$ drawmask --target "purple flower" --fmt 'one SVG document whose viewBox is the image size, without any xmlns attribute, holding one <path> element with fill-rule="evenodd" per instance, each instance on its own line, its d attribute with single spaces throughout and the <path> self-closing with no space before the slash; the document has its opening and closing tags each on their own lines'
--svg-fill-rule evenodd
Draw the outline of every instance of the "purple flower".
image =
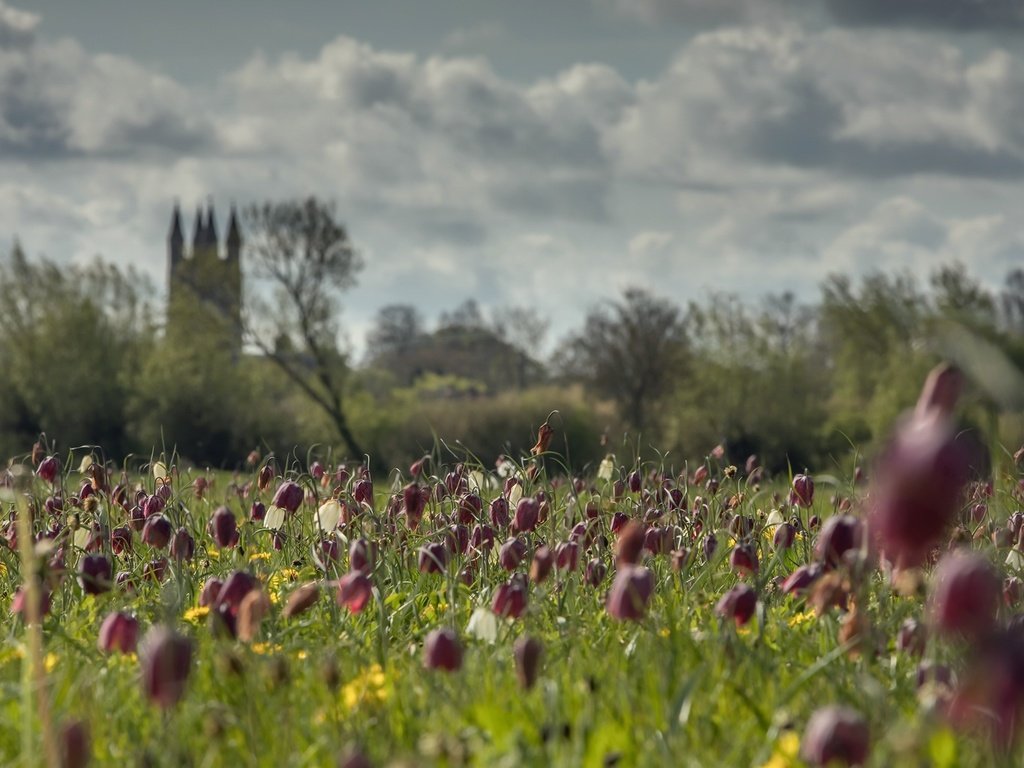
<svg viewBox="0 0 1024 768">
<path fill-rule="evenodd" d="M 863 764 L 868 758 L 870 746 L 870 736 L 868 726 L 864 718 L 856 711 L 846 707 L 830 706 L 818 710 L 812 715 L 805 730 L 801 744 L 801 758 L 813 766 L 854 766 Z"/>
<path fill-rule="evenodd" d="M 129 614 L 122 612 L 113 612 L 108 614 L 101 625 L 98 638 L 98 647 L 108 653 L 116 651 L 124 654 L 135 653 L 137 644 L 139 626 L 137 620 Z"/>
<path fill-rule="evenodd" d="M 462 649 L 457 637 L 452 629 L 444 628 L 434 630 L 427 635 L 424 645 L 424 666 L 429 669 L 440 669 L 451 672 L 456 671 L 462 667 Z"/>
<path fill-rule="evenodd" d="M 155 704 L 163 708 L 174 706 L 183 696 L 191 668 L 192 654 L 192 644 L 189 639 L 176 633 L 166 626 L 159 625 L 153 627 L 146 635 L 139 647 L 139 657 L 142 674 L 143 695 Z"/>
</svg>

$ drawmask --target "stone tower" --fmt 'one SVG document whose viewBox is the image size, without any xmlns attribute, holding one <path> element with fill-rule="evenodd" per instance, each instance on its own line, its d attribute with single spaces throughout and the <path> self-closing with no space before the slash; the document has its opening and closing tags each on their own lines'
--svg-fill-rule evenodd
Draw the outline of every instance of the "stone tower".
<svg viewBox="0 0 1024 768">
<path fill-rule="evenodd" d="M 190 251 L 186 252 L 183 223 L 179 205 L 174 206 L 168 240 L 168 282 L 169 292 L 166 327 L 166 336 L 175 341 L 187 341 L 190 335 L 197 333 L 220 335 L 236 356 L 242 352 L 242 290 L 241 253 L 243 241 L 236 211 L 233 205 L 230 214 L 224 255 L 220 254 L 215 213 L 211 202 L 204 213 L 201 206 L 196 210 Z"/>
</svg>

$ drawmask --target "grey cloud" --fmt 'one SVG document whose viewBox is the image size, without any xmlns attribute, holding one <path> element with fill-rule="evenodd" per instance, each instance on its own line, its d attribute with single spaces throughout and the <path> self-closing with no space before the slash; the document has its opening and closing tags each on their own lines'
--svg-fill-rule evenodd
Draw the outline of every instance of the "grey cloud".
<svg viewBox="0 0 1024 768">
<path fill-rule="evenodd" d="M 825 0 L 825 5 L 832 18 L 839 23 L 853 25 L 904 26 L 945 29 L 951 31 L 963 31 L 1024 29 L 1024 7 L 1019 0 Z"/>
<path fill-rule="evenodd" d="M 30 46 L 34 40 L 34 31 L 39 22 L 39 16 L 12 7 L 0 0 L 0 50 L 6 49 L 23 48 Z"/>
<path fill-rule="evenodd" d="M 796 169 L 840 172 L 848 176 L 887 177 L 927 174 L 1000 179 L 1024 176 L 1024 137 L 1014 116 L 1024 113 L 1024 69 L 1005 54 L 994 52 L 973 63 L 956 50 L 913 35 L 894 37 L 890 32 L 871 35 L 846 31 L 774 33 L 764 29 L 748 28 L 706 33 L 688 44 L 664 75 L 639 87 L 639 98 L 614 130 L 617 156 L 625 172 L 682 185 L 702 178 L 720 181 L 733 168 L 742 176 L 751 173 L 742 162 Z"/>
<path fill-rule="evenodd" d="M 217 142 L 211 123 L 200 116 L 202 109 L 179 85 L 127 59 L 106 55 L 91 55 L 71 40 L 48 41 L 35 35 L 37 18 L 0 3 L 0 159 L 60 160 L 70 158 L 95 157 L 119 159 L 154 153 L 196 153 L 212 147 Z"/>
</svg>

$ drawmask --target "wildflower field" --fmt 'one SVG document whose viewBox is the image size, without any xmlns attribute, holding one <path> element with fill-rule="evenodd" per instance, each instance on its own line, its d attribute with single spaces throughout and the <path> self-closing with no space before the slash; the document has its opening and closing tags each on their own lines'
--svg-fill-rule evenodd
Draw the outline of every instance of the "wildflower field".
<svg viewBox="0 0 1024 768">
<path fill-rule="evenodd" d="M 251 455 L 245 473 L 198 472 L 165 455 L 126 470 L 103 463 L 96 448 L 53 454 L 42 444 L 10 466 L 3 479 L 0 593 L 10 610 L 0 645 L 0 763 L 5 765 L 230 766 L 593 766 L 1010 765 L 1020 759 L 1016 728 L 1024 699 L 1024 620 L 1018 617 L 1023 590 L 1021 453 L 994 452 L 991 476 L 978 476 L 952 421 L 961 380 L 954 369 L 940 368 L 928 379 L 916 409 L 898 424 L 879 458 L 855 469 L 768 476 L 753 457 L 730 457 L 715 448 L 701 464 L 639 463 L 624 447 L 581 475 L 567 471 L 552 427 L 542 424 L 532 455 L 488 468 L 440 449 L 385 477 L 372 477 L 357 463 L 336 464 Z"/>
</svg>

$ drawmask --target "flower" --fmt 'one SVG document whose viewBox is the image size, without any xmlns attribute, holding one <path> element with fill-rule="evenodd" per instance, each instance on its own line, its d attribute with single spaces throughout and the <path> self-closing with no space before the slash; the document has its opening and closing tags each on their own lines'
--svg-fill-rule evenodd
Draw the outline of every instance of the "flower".
<svg viewBox="0 0 1024 768">
<path fill-rule="evenodd" d="M 621 620 L 638 620 L 644 617 L 647 605 L 654 590 L 654 575 L 647 567 L 624 564 L 617 571 L 606 601 L 606 611 L 614 618 Z"/>
<path fill-rule="evenodd" d="M 201 605 L 186 610 L 183 615 L 183 620 L 190 623 L 197 624 L 206 618 L 210 611 L 210 607 L 207 605 Z"/>
<path fill-rule="evenodd" d="M 151 628 L 140 645 L 139 654 L 144 695 L 152 702 L 162 708 L 168 708 L 175 705 L 183 696 L 191 668 L 192 658 L 192 641 L 161 624 Z"/>
<path fill-rule="evenodd" d="M 129 614 L 122 612 L 113 612 L 108 614 L 101 625 L 98 638 L 98 647 L 105 652 L 118 651 L 125 654 L 135 652 L 137 643 L 139 625 L 137 620 Z"/>
<path fill-rule="evenodd" d="M 337 581 L 337 601 L 339 606 L 346 607 L 353 613 L 357 614 L 362 611 L 372 596 L 372 582 L 362 571 L 352 571 Z"/>
<path fill-rule="evenodd" d="M 543 647 L 540 641 L 535 638 L 525 635 L 517 639 L 513 647 L 513 654 L 517 675 L 520 685 L 525 691 L 533 687 L 539 671 L 541 658 L 543 653 Z"/>
<path fill-rule="evenodd" d="M 456 671 L 462 667 L 462 649 L 457 637 L 453 630 L 446 628 L 432 630 L 427 636 L 424 645 L 424 666 L 429 669 L 440 669 L 450 672 Z"/>
<path fill-rule="evenodd" d="M 286 481 L 279 486 L 272 500 L 272 506 L 278 507 L 292 513 L 295 513 L 304 500 L 304 493 L 301 487 L 296 483 L 292 481 Z"/>
<path fill-rule="evenodd" d="M 342 687 L 340 693 L 341 699 L 345 708 L 350 711 L 362 706 L 377 704 L 386 701 L 388 695 L 386 674 L 379 664 L 374 663 Z"/>
<path fill-rule="evenodd" d="M 994 569 L 987 560 L 978 554 L 955 552 L 944 557 L 937 567 L 935 575 L 935 586 L 929 599 L 932 619 L 937 629 L 948 634 L 959 634 L 977 637 L 985 633 L 994 626 L 1002 592 L 1002 583 Z"/>
<path fill-rule="evenodd" d="M 798 764 L 797 760 L 800 746 L 800 737 L 795 731 L 787 730 L 782 733 L 774 743 L 772 754 L 768 761 L 762 764 L 759 768 L 797 768 Z"/>
<path fill-rule="evenodd" d="M 870 746 L 870 735 L 867 723 L 861 714 L 851 708 L 836 706 L 829 706 L 817 710 L 810 718 L 801 743 L 801 757 L 812 766 L 850 766 L 861 765 L 867 760 Z"/>
<path fill-rule="evenodd" d="M 756 592 L 748 585 L 741 582 L 728 591 L 718 602 L 715 610 L 716 614 L 723 618 L 732 618 L 738 628 L 748 623 L 755 611 L 757 602 Z"/>
</svg>

